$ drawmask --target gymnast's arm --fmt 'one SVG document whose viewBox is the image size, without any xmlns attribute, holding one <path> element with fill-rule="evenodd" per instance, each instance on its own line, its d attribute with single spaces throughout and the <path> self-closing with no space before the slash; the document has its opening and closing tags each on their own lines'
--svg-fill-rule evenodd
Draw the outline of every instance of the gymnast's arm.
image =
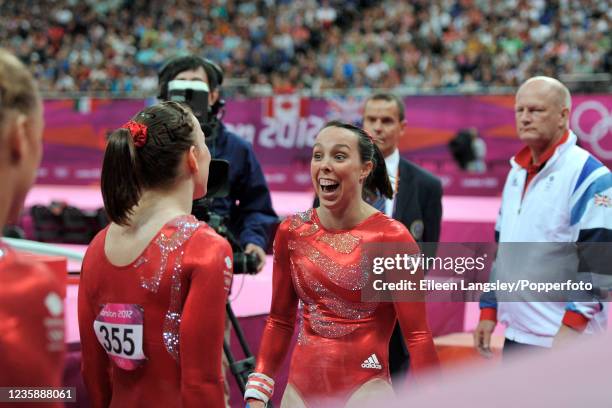
<svg viewBox="0 0 612 408">
<path fill-rule="evenodd" d="M 190 286 L 183 308 L 180 326 L 181 392 L 182 407 L 200 407 L 203 403 L 208 406 L 224 406 L 224 390 L 221 366 L 225 321 L 225 308 L 232 278 L 232 251 L 227 241 L 211 231 L 200 229 L 190 240 L 183 256 L 183 262 L 185 269 L 190 271 Z"/>
<path fill-rule="evenodd" d="M 433 341 L 432 334 L 427 321 L 426 306 L 424 293 L 419 300 L 416 295 L 414 299 L 398 299 L 394 301 L 394 306 L 404 339 L 409 351 L 410 357 L 411 372 L 418 376 L 425 372 L 432 370 L 436 370 L 439 366 L 438 358 Z M 418 246 L 410 234 L 406 230 L 397 237 L 393 239 L 396 242 L 405 242 L 408 253 L 418 254 L 420 251 Z M 424 275 L 420 268 L 415 276 L 415 281 L 423 279 Z"/>
<path fill-rule="evenodd" d="M 255 372 L 263 374 L 272 379 L 277 373 L 289 349 L 295 325 L 298 297 L 294 288 L 290 270 L 289 249 L 288 251 L 289 220 L 285 220 L 278 228 L 274 242 L 273 289 L 270 314 L 267 320 L 258 354 Z"/>
</svg>

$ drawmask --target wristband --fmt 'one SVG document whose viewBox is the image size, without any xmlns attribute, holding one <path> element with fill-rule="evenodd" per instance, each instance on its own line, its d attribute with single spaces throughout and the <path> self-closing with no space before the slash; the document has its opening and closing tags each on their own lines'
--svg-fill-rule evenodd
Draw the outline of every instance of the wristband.
<svg viewBox="0 0 612 408">
<path fill-rule="evenodd" d="M 267 404 L 271 398 L 273 394 L 274 386 L 274 380 L 262 373 L 252 373 L 248 376 L 248 380 L 244 396 L 245 401 L 249 398 L 257 399 Z"/>
</svg>

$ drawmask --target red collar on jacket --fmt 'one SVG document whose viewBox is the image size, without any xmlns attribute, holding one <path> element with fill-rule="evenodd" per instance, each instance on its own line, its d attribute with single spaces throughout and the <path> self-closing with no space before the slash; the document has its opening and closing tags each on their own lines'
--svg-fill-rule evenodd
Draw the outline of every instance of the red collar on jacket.
<svg viewBox="0 0 612 408">
<path fill-rule="evenodd" d="M 568 140 L 569 134 L 568 130 L 556 143 L 548 148 L 539 158 L 539 163 L 533 163 L 533 158 L 531 150 L 528 146 L 525 146 L 516 154 L 514 159 L 517 164 L 527 170 L 527 179 L 525 183 L 525 190 L 533 178 L 542 168 L 545 164 L 553 155 L 557 148 Z"/>
</svg>

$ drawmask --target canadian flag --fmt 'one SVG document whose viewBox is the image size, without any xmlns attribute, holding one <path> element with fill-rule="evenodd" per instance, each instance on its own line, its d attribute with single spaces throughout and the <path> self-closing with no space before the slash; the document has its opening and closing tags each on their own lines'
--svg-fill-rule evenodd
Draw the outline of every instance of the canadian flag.
<svg viewBox="0 0 612 408">
<path fill-rule="evenodd" d="M 307 116 L 308 106 L 308 102 L 306 98 L 301 98 L 299 95 L 292 94 L 288 95 L 280 95 L 264 99 L 264 106 L 263 113 L 265 118 L 273 118 L 284 122 L 294 121 Z"/>
</svg>

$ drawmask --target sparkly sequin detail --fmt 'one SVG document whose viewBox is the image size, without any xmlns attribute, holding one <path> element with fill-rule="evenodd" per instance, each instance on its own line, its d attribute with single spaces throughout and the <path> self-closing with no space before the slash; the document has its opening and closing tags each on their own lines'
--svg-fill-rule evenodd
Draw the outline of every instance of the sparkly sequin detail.
<svg viewBox="0 0 612 408">
<path fill-rule="evenodd" d="M 305 345 L 309 343 L 304 330 L 304 315 L 303 311 L 304 307 L 304 303 L 300 300 L 299 299 L 298 308 L 298 334 L 297 341 L 298 345 Z"/>
<path fill-rule="evenodd" d="M 310 325 L 313 331 L 323 337 L 328 338 L 339 338 L 354 332 L 359 326 L 359 324 L 354 322 L 338 322 L 326 319 L 319 309 L 318 305 L 308 305 L 311 319 L 310 321 Z"/>
<path fill-rule="evenodd" d="M 175 251 L 179 248 L 190 238 L 193 233 L 200 225 L 196 218 L 192 216 L 182 216 L 171 222 L 170 226 L 177 229 L 173 235 L 167 238 L 162 232 L 154 243 L 159 247 L 161 254 L 160 264 L 151 277 L 141 276 L 141 287 L 155 293 L 158 291 L 162 276 L 166 268 L 169 254 Z M 148 261 L 139 259 L 133 267 L 137 267 Z"/>
<path fill-rule="evenodd" d="M 312 235 L 319 231 L 319 225 L 314 223 L 309 225 L 308 229 L 299 233 L 300 238 L 301 237 L 304 237 Z"/>
<path fill-rule="evenodd" d="M 179 250 L 190 239 L 193 234 L 201 225 L 194 216 L 182 216 L 171 222 L 168 226 L 176 228 L 175 232 L 169 237 L 161 233 L 155 242 L 159 249 L 161 254 L 159 267 L 153 272 L 152 276 L 147 276 L 141 275 L 141 287 L 154 293 L 158 292 L 161 280 L 166 270 L 169 255 Z M 181 316 L 181 287 L 182 259 L 183 251 L 181 250 L 177 255 L 172 265 L 169 308 L 165 316 L 163 326 L 163 339 L 166 349 L 171 356 L 177 361 L 179 360 L 179 332 Z M 135 263 L 134 267 L 138 267 L 148 262 L 147 258 L 143 256 Z"/>
<path fill-rule="evenodd" d="M 289 231 L 293 231 L 300 227 L 306 223 L 312 220 L 313 209 L 309 209 L 309 210 L 299 213 L 296 214 L 291 217 L 291 222 L 288 229 Z"/>
<path fill-rule="evenodd" d="M 134 268 L 138 268 L 144 264 L 150 261 L 149 260 L 147 257 L 143 256 L 142 256 L 138 258 L 138 259 L 133 266 Z"/>
<path fill-rule="evenodd" d="M 377 308 L 377 302 L 353 302 L 345 300 L 335 294 L 316 279 L 313 275 L 308 273 L 302 265 L 299 265 L 307 287 L 316 293 L 320 298 L 320 302 L 335 314 L 343 318 L 353 320 L 357 320 L 370 317 Z"/>
<path fill-rule="evenodd" d="M 298 336 L 297 341 L 299 345 L 303 345 L 308 344 L 308 338 L 305 333 L 305 326 L 304 310 L 307 304 L 313 304 L 314 300 L 303 290 L 303 285 L 300 281 L 300 275 L 297 273 L 295 263 L 294 265 L 293 259 L 290 259 L 290 267 L 291 275 L 297 294 L 299 298 L 298 311 Z"/>
<path fill-rule="evenodd" d="M 298 273 L 295 263 L 290 259 L 290 264 L 291 274 L 295 289 L 297 294 L 301 301 L 307 304 L 311 304 L 315 302 L 304 290 L 305 284 L 302 282 L 303 274 Z"/>
<path fill-rule="evenodd" d="M 306 306 L 310 314 L 309 319 L 310 325 L 314 332 L 326 338 L 337 338 L 348 334 L 356 330 L 359 326 L 359 322 L 354 321 L 371 317 L 379 304 L 375 302 L 367 303 L 346 301 L 339 297 L 321 283 L 307 270 L 307 266 L 301 263 L 292 266 L 292 274 L 297 294 Z M 317 295 L 319 302 L 338 317 L 349 320 L 346 323 L 333 317 L 331 319 L 326 317 L 321 311 L 318 304 L 307 294 L 306 288 L 313 292 Z M 303 322 L 301 322 L 300 330 L 303 331 Z"/>
<path fill-rule="evenodd" d="M 293 240 L 289 240 L 288 245 L 289 249 L 296 252 L 298 255 L 307 257 L 311 262 L 320 267 L 328 278 L 337 285 L 344 289 L 351 290 L 359 290 L 364 288 L 368 280 L 368 274 L 367 270 L 368 264 L 368 260 L 365 255 L 361 256 L 361 261 L 357 264 L 345 266 L 340 265 L 309 244 Z"/>
<path fill-rule="evenodd" d="M 328 245 L 340 253 L 347 254 L 351 253 L 359 244 L 361 240 L 357 237 L 348 232 L 333 234 L 325 232 L 316 239 Z"/>
<path fill-rule="evenodd" d="M 163 338 L 166 349 L 171 356 L 178 362 L 179 360 L 179 333 L 181 317 L 181 280 L 182 264 L 183 250 L 176 256 L 172 272 L 170 294 L 170 304 L 165 316 L 163 326 Z"/>
<path fill-rule="evenodd" d="M 294 287 L 299 298 L 298 323 L 298 345 L 306 345 L 309 341 L 306 329 L 306 322 L 314 333 L 325 338 L 338 338 L 352 333 L 361 326 L 359 320 L 371 317 L 379 305 L 375 302 L 367 303 L 346 301 L 329 289 L 310 272 L 311 262 L 329 279 L 338 286 L 346 290 L 357 291 L 366 286 L 368 280 L 367 267 L 368 263 L 367 259 L 361 259 L 357 264 L 342 266 L 307 242 L 289 239 L 287 246 L 296 257 L 290 256 L 290 269 Z M 348 232 L 335 234 L 323 232 L 316 240 L 326 244 L 339 254 L 351 254 L 361 243 L 360 238 Z M 320 231 L 320 227 L 313 219 L 313 208 L 305 212 L 294 215 L 291 219 L 289 230 L 299 237 L 311 236 Z M 299 261 L 300 257 L 307 258 L 310 262 Z"/>
</svg>

